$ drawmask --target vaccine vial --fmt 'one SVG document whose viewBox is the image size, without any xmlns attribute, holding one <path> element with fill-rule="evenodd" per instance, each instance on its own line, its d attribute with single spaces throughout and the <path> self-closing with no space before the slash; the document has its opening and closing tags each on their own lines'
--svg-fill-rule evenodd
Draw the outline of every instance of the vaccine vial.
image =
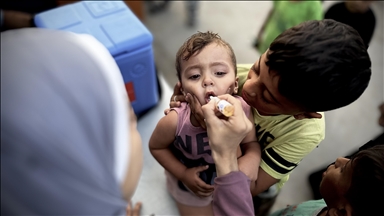
<svg viewBox="0 0 384 216">
<path fill-rule="evenodd" d="M 216 105 L 216 107 L 221 113 L 227 117 L 229 117 L 233 115 L 234 111 L 234 106 L 227 101 L 226 100 L 222 100 L 216 97 L 211 96 L 210 99 L 215 101 Z"/>
</svg>

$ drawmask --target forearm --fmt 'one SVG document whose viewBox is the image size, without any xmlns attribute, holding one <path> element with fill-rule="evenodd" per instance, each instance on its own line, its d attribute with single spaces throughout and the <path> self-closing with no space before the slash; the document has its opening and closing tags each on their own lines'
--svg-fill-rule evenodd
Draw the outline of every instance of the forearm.
<svg viewBox="0 0 384 216">
<path fill-rule="evenodd" d="M 255 183 L 254 188 L 253 186 L 251 192 L 253 197 L 263 192 L 273 185 L 279 181 L 279 179 L 276 179 L 271 176 L 267 173 L 261 168 L 259 168 L 258 173 L 258 177 Z"/>
<path fill-rule="evenodd" d="M 241 149 L 243 153 L 243 157 L 245 156 L 251 158 L 252 158 L 259 163 L 260 163 L 261 157 L 261 150 L 260 145 L 258 142 L 254 141 L 246 143 L 244 143 L 240 144 Z"/>
<path fill-rule="evenodd" d="M 212 156 L 215 162 L 217 176 L 223 176 L 231 172 L 235 171 L 239 171 L 237 160 L 237 151 L 231 151 L 226 153 L 228 154 L 223 154 L 213 151 L 212 152 Z"/>
<path fill-rule="evenodd" d="M 164 168 L 178 179 L 181 180 L 185 171 L 188 168 L 180 162 L 174 155 L 169 148 L 166 148 L 162 149 L 150 149 L 151 153 L 154 157 Z"/>
<path fill-rule="evenodd" d="M 256 181 L 258 177 L 258 173 L 261 159 L 261 153 L 260 146 L 258 142 L 252 141 L 254 142 L 245 143 L 240 145 L 243 153 L 242 157 L 238 158 L 239 169 L 249 177 L 251 181 L 251 188 L 252 190 L 255 186 L 254 182 Z"/>
<path fill-rule="evenodd" d="M 249 188 L 250 180 L 245 175 L 245 174 L 239 171 L 235 171 L 219 177 L 215 178 L 215 188 L 213 194 L 213 209 L 214 215 L 254 215 L 254 210 L 251 193 L 249 192 Z"/>
</svg>

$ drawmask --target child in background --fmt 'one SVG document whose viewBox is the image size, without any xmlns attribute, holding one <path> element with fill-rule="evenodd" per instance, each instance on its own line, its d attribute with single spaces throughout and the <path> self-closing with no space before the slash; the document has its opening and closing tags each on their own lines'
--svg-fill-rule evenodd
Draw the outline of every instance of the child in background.
<svg viewBox="0 0 384 216">
<path fill-rule="evenodd" d="M 287 29 L 299 24 L 300 23 L 309 20 L 319 20 L 323 19 L 323 10 L 321 1 L 291 0 L 289 1 L 273 1 L 273 7 L 270 11 L 262 27 L 259 32 L 254 45 L 257 50 L 260 54 L 264 53 L 269 47 L 273 40 L 281 33 Z"/>
<path fill-rule="evenodd" d="M 203 215 L 213 215 L 211 201 L 212 201 L 213 181 L 216 175 L 206 130 L 199 125 L 187 103 L 182 103 L 180 107 L 173 109 L 159 121 L 149 141 L 149 147 L 152 154 L 155 158 L 166 170 L 168 190 L 176 201 L 180 214 Z M 238 90 L 238 82 L 235 55 L 231 46 L 217 35 L 211 32 L 203 33 L 199 32 L 191 36 L 180 48 L 176 56 L 176 68 L 182 91 L 184 95 L 195 95 L 202 105 L 208 103 L 211 96 L 219 96 L 227 93 L 236 94 Z M 238 160 L 242 160 L 253 161 L 246 166 L 239 167 L 251 180 L 251 185 L 255 186 L 260 160 L 260 148 L 256 138 L 255 128 L 253 128 L 243 141 L 238 152 Z M 253 114 L 249 107 L 241 97 L 236 96 L 242 103 L 243 108 L 249 120 L 253 123 Z"/>
<path fill-rule="evenodd" d="M 360 151 L 350 159 L 344 158 L 337 158 L 335 162 L 329 166 L 323 174 L 322 181 L 320 185 L 320 191 L 324 199 L 307 201 L 298 205 L 289 206 L 272 214 L 271 216 L 291 216 L 312 215 L 316 216 L 337 215 L 351 215 L 355 216 L 376 215 L 384 215 L 384 210 L 382 206 L 384 199 L 382 195 L 384 191 L 384 145 L 379 145 Z"/>
<path fill-rule="evenodd" d="M 362 38 L 368 49 L 368 47 L 373 35 L 375 28 L 376 22 L 376 18 L 371 8 L 372 1 L 345 1 L 343 2 L 336 3 L 329 8 L 326 12 L 324 16 L 325 19 L 332 19 L 340 22 L 349 25 L 357 30 Z"/>
</svg>

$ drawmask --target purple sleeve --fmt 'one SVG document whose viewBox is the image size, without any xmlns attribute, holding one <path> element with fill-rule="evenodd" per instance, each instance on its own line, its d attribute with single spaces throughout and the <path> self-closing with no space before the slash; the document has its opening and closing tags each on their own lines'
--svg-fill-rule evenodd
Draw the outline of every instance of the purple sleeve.
<svg viewBox="0 0 384 216">
<path fill-rule="evenodd" d="M 213 209 L 214 215 L 254 215 L 254 210 L 252 198 L 250 190 L 250 179 L 243 173 L 239 171 L 236 171 L 220 177 L 216 177 L 214 181 L 213 204 Z"/>
</svg>

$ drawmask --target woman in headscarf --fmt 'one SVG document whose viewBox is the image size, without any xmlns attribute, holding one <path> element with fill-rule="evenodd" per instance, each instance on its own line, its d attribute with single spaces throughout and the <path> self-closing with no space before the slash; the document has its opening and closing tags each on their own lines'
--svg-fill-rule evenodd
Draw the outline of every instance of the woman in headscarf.
<svg viewBox="0 0 384 216">
<path fill-rule="evenodd" d="M 118 67 L 106 48 L 91 36 L 51 30 L 31 28 L 4 32 L 1 35 L 1 172 L 1 214 L 34 215 L 124 215 L 127 204 L 135 189 L 141 172 L 142 160 L 141 139 L 136 127 L 136 120 L 127 96 Z"/>
</svg>

